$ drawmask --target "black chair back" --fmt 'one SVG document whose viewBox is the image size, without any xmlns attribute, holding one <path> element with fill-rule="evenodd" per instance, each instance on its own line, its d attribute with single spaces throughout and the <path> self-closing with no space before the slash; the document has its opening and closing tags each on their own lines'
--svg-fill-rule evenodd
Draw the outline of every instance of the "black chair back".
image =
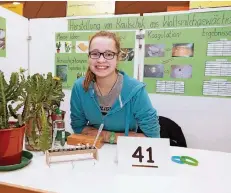
<svg viewBox="0 0 231 193">
<path fill-rule="evenodd" d="M 172 120 L 166 117 L 160 116 L 159 115 L 160 130 L 160 134 L 161 138 L 169 138 L 170 140 L 170 146 L 176 146 L 183 147 L 187 147 L 187 143 L 186 142 L 185 137 L 180 126 Z"/>
</svg>

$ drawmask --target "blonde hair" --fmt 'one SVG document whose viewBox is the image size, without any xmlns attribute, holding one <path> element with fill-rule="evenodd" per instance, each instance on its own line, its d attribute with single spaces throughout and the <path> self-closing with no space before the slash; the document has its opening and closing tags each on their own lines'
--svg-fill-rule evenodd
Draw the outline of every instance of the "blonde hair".
<svg viewBox="0 0 231 193">
<path fill-rule="evenodd" d="M 89 49 L 93 39 L 97 37 L 106 37 L 114 40 L 116 49 L 117 49 L 118 54 L 119 53 L 121 48 L 120 46 L 120 42 L 119 37 L 117 37 L 115 33 L 107 31 L 102 31 L 98 32 L 92 36 L 89 42 Z M 86 92 L 88 91 L 89 86 L 91 82 L 95 80 L 95 75 L 90 69 L 90 67 L 88 67 L 86 74 L 85 79 L 83 83 L 83 87 Z"/>
</svg>

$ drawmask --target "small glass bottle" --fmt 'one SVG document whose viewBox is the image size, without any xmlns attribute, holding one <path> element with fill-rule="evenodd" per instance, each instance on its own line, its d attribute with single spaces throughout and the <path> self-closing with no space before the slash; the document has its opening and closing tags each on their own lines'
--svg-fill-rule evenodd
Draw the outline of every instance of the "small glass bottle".
<svg viewBox="0 0 231 193">
<path fill-rule="evenodd" d="M 62 148 L 65 144 L 65 123 L 63 119 L 62 118 L 62 114 L 59 108 L 58 110 L 57 108 L 56 113 L 56 118 L 53 122 L 53 142 L 52 147 L 53 149 Z"/>
</svg>

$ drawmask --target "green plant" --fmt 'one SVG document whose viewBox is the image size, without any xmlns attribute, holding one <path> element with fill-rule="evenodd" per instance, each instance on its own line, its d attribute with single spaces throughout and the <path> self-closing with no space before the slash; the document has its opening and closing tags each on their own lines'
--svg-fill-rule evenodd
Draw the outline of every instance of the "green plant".
<svg viewBox="0 0 231 193">
<path fill-rule="evenodd" d="M 25 96 L 24 100 L 27 105 L 28 109 L 28 119 L 27 124 L 28 128 L 26 134 L 26 147 L 31 150 L 43 150 L 49 149 L 52 139 L 51 140 L 52 132 L 52 124 L 50 120 L 51 114 L 60 106 L 60 102 L 63 101 L 64 96 L 65 96 L 62 90 L 62 84 L 59 78 L 52 76 L 52 73 L 47 73 L 47 76 L 39 74 L 35 74 L 31 76 L 28 76 L 27 80 L 24 85 L 25 91 L 26 89 L 27 96 Z"/>
<path fill-rule="evenodd" d="M 65 42 L 65 51 L 68 52 L 69 52 L 71 48 L 69 44 L 70 43 Z"/>
<path fill-rule="evenodd" d="M 61 47 L 61 43 L 60 42 L 56 42 L 56 48 L 59 50 Z"/>
<path fill-rule="evenodd" d="M 24 107 L 24 103 L 23 96 L 25 94 L 24 85 L 25 81 L 23 73 L 24 72 L 21 68 L 19 72 L 12 72 L 8 84 L 5 78 L 4 74 L 1 70 L 0 73 L 0 129 L 7 129 L 10 127 L 15 127 L 22 126 L 25 122 L 27 117 L 26 108 L 23 108 Z M 16 124 L 14 125 L 9 125 L 10 117 L 14 117 L 15 119 Z M 23 109 L 21 114 L 20 115 L 19 111 L 22 107 Z M 12 106 L 14 105 L 15 107 Z"/>
<path fill-rule="evenodd" d="M 53 77 L 51 73 L 47 73 L 47 76 L 39 74 L 35 74 L 31 76 L 25 76 L 25 70 L 21 68 L 19 72 L 12 72 L 10 78 L 9 82 L 7 82 L 3 72 L 0 71 L 0 129 L 6 129 L 19 126 L 26 125 L 26 141 L 27 145 L 31 146 L 33 150 L 40 150 L 44 151 L 50 148 L 52 138 L 51 140 L 52 132 L 52 125 L 50 116 L 59 106 L 65 95 L 62 90 L 62 83 L 58 77 Z M 15 125 L 10 124 L 10 118 L 14 118 Z"/>
</svg>

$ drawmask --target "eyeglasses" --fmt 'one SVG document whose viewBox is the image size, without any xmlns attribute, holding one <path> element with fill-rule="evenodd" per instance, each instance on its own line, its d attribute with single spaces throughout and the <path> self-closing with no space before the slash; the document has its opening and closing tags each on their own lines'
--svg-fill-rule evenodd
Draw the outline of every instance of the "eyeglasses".
<svg viewBox="0 0 231 193">
<path fill-rule="evenodd" d="M 99 59 L 101 56 L 102 54 L 104 58 L 108 60 L 112 60 L 115 56 L 115 55 L 119 55 L 117 53 L 109 51 L 103 52 L 103 53 L 95 51 L 91 51 L 93 52 L 89 52 L 89 57 L 92 59 Z"/>
</svg>

